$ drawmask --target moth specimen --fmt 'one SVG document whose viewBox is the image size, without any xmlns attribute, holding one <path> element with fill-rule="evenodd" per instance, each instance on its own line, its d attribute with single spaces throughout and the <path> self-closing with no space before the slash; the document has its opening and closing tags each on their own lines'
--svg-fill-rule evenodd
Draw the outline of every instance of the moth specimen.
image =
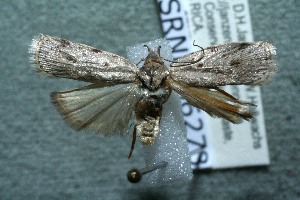
<svg viewBox="0 0 300 200">
<path fill-rule="evenodd" d="M 153 144 L 158 133 L 163 105 L 168 99 L 173 90 L 182 96 L 192 105 L 205 111 L 213 117 L 221 117 L 234 123 L 240 123 L 242 119 L 249 120 L 253 115 L 246 107 L 253 104 L 238 100 L 218 87 L 228 85 L 260 85 L 270 80 L 271 75 L 276 71 L 276 65 L 274 59 L 276 52 L 274 46 L 267 42 L 248 42 L 228 43 L 221 45 L 212 46 L 184 56 L 172 62 L 169 67 L 164 64 L 165 59 L 160 56 L 160 47 L 155 51 L 146 46 L 148 53 L 141 68 L 123 57 L 82 44 L 72 42 L 67 40 L 44 35 L 38 35 L 33 40 L 29 51 L 31 61 L 36 70 L 51 76 L 78 80 L 93 83 L 81 88 L 60 92 L 52 92 L 51 97 L 53 103 L 68 125 L 78 131 L 84 129 L 108 136 L 115 135 L 124 135 L 129 132 L 130 119 L 134 117 L 133 139 L 129 157 L 131 156 L 137 135 L 143 144 Z"/>
</svg>

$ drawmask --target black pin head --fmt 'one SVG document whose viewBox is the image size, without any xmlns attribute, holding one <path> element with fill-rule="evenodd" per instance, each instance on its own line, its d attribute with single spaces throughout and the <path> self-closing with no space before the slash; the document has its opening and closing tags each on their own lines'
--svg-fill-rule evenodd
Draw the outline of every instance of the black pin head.
<svg viewBox="0 0 300 200">
<path fill-rule="evenodd" d="M 133 183 L 137 183 L 141 180 L 142 176 L 142 174 L 140 170 L 134 168 L 134 169 L 129 170 L 127 173 L 127 178 L 129 182 Z"/>
</svg>

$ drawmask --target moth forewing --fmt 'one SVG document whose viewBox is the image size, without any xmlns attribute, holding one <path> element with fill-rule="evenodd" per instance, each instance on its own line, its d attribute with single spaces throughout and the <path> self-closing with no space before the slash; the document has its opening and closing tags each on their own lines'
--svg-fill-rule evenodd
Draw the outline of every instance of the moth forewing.
<svg viewBox="0 0 300 200">
<path fill-rule="evenodd" d="M 136 77 L 136 73 L 138 69 L 135 64 L 120 56 L 85 45 L 58 38 L 40 34 L 33 39 L 29 49 L 30 57 L 34 69 L 40 73 L 44 73 L 51 76 L 72 79 L 96 83 L 104 82 L 125 83 L 133 82 Z"/>
<path fill-rule="evenodd" d="M 178 59 L 172 66 L 176 66 L 170 69 L 170 76 L 175 80 L 181 83 L 194 86 L 205 87 L 214 87 L 228 85 L 236 85 L 240 84 L 247 85 L 260 85 L 270 80 L 273 73 L 277 70 L 274 58 L 276 54 L 275 47 L 271 44 L 267 42 L 241 42 L 239 43 L 226 43 L 226 44 L 209 47 L 204 50 L 204 56 L 202 50 L 189 54 Z M 186 64 L 183 66 L 179 62 L 189 62 L 192 64 Z M 192 62 L 197 58 L 201 58 L 200 62 Z"/>
</svg>

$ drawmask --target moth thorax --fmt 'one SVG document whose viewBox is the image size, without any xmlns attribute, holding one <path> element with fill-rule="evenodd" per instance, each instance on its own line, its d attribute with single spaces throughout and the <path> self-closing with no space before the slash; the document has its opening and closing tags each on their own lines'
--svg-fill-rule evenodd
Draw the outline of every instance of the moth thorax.
<svg viewBox="0 0 300 200">
<path fill-rule="evenodd" d="M 164 64 L 161 58 L 159 57 L 149 58 L 147 57 L 144 64 L 140 69 L 138 73 L 138 75 L 143 84 L 145 84 L 150 90 L 154 90 L 160 87 L 163 81 L 169 73 L 168 69 Z"/>
</svg>

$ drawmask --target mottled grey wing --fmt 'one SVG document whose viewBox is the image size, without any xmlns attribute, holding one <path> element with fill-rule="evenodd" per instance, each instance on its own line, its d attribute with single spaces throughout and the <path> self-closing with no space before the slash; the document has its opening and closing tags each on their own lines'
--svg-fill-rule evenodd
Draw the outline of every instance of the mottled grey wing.
<svg viewBox="0 0 300 200">
<path fill-rule="evenodd" d="M 172 79 L 181 83 L 193 86 L 208 87 L 213 87 L 227 85 L 235 85 L 239 84 L 250 85 L 259 85 L 270 80 L 271 75 L 277 70 L 274 58 L 276 53 L 275 48 L 271 43 L 261 41 L 259 42 L 254 42 L 228 43 L 221 45 L 212 46 L 207 48 L 203 51 L 194 52 L 176 60 L 177 63 L 171 63 L 170 75 Z"/>
<path fill-rule="evenodd" d="M 72 42 L 67 40 L 40 34 L 33 39 L 29 52 L 31 54 L 30 58 L 35 69 L 40 72 L 56 77 L 60 77 L 96 83 L 110 82 L 115 83 L 124 83 L 133 82 L 136 76 L 136 72 L 138 69 L 136 65 L 124 58 L 114 54 L 100 50 L 94 48 L 86 45 Z"/>
</svg>

